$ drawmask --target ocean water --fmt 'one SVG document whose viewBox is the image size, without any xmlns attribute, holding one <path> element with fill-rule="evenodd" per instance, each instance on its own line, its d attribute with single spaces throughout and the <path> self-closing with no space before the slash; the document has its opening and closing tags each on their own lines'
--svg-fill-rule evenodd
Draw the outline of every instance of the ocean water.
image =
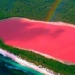
<svg viewBox="0 0 75 75">
<path fill-rule="evenodd" d="M 5 56 L 1 53 L 0 54 L 0 75 L 45 75 L 33 69 L 26 66 L 24 66 L 16 62 L 9 57 Z"/>
</svg>

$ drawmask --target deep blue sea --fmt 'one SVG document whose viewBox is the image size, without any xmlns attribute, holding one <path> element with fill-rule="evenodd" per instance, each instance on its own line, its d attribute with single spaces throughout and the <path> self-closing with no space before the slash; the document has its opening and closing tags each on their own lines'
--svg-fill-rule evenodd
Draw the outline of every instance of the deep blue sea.
<svg viewBox="0 0 75 75">
<path fill-rule="evenodd" d="M 33 69 L 26 66 L 22 66 L 22 65 L 16 62 L 10 58 L 6 56 L 4 56 L 4 55 L 0 53 L 0 75 L 45 75 Z"/>
</svg>

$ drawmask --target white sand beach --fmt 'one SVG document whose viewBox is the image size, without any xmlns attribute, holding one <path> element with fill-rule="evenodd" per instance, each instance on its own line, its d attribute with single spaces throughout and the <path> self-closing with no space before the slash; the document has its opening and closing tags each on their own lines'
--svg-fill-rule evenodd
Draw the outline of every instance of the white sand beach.
<svg viewBox="0 0 75 75">
<path fill-rule="evenodd" d="M 35 64 L 28 62 L 27 61 L 20 58 L 16 56 L 15 55 L 8 52 L 2 49 L 0 49 L 0 53 L 1 53 L 5 56 L 7 56 L 11 58 L 15 61 L 24 66 L 26 66 L 34 69 L 35 70 L 36 70 L 46 75 L 56 75 L 53 73 L 54 72 L 49 70 L 48 72 L 48 69 L 37 66 Z"/>
</svg>

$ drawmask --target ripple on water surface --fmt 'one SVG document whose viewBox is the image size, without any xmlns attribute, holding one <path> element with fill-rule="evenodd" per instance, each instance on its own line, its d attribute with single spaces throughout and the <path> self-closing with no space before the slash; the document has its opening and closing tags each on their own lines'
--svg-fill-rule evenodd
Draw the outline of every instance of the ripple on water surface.
<svg viewBox="0 0 75 75">
<path fill-rule="evenodd" d="M 23 66 L 19 64 L 10 58 L 6 56 L 3 56 L 0 52 L 0 65 L 1 63 L 0 68 L 0 74 L 3 75 L 9 75 L 7 74 L 12 75 L 45 75 L 33 69 L 26 66 Z"/>
</svg>

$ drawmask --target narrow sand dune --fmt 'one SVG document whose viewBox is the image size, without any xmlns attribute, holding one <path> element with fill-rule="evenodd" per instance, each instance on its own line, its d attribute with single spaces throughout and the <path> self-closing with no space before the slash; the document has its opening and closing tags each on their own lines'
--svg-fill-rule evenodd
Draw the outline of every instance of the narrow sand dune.
<svg viewBox="0 0 75 75">
<path fill-rule="evenodd" d="M 4 39 L 5 43 L 10 45 L 13 46 L 20 47 L 22 48 L 35 50 L 42 53 L 47 54 L 51 56 L 59 59 L 68 61 L 73 62 L 75 62 L 75 56 L 74 58 L 75 54 L 75 26 L 71 24 L 60 22 L 47 22 L 39 21 L 31 20 L 23 18 L 11 18 L 9 19 L 1 20 L 0 23 L 0 37 L 2 37 Z"/>
</svg>

